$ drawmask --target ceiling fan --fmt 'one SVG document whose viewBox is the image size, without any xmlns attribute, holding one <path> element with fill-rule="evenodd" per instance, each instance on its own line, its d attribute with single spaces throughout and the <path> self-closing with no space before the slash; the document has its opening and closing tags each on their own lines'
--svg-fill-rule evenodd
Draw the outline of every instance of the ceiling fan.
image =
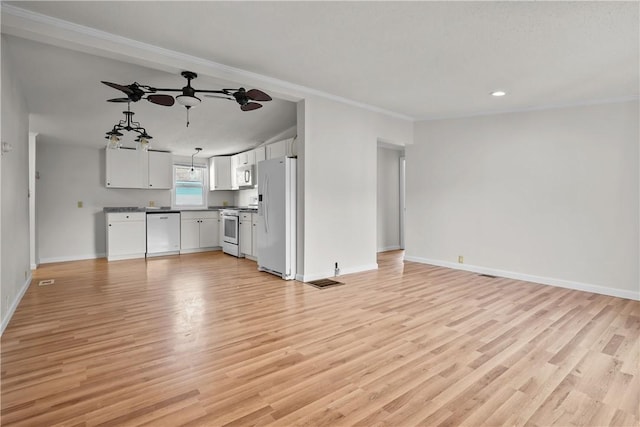
<svg viewBox="0 0 640 427">
<path fill-rule="evenodd" d="M 146 99 L 150 102 L 160 105 L 167 106 L 172 106 L 175 101 L 187 108 L 187 127 L 189 124 L 188 116 L 190 108 L 198 105 L 202 101 L 195 93 L 204 93 L 206 97 L 226 99 L 235 101 L 239 104 L 242 111 L 251 111 L 261 108 L 263 105 L 259 103 L 273 100 L 269 95 L 257 89 L 253 89 L 247 90 L 242 87 L 235 89 L 204 90 L 196 89 L 191 86 L 191 80 L 197 78 L 197 73 L 189 71 L 184 71 L 180 74 L 187 79 L 187 85 L 181 88 L 158 88 L 140 84 L 136 82 L 126 86 L 104 81 L 102 83 L 123 92 L 128 97 L 109 99 L 108 102 L 136 102 L 142 99 Z M 175 98 L 170 95 L 156 93 L 159 92 L 181 92 Z"/>
</svg>

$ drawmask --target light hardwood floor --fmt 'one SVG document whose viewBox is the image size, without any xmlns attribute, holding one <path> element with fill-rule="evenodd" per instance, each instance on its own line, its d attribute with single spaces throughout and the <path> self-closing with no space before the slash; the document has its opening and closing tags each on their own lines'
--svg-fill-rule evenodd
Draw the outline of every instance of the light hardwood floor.
<svg viewBox="0 0 640 427">
<path fill-rule="evenodd" d="M 151 425 L 271 425 L 389 426 L 572 425 L 639 425 L 639 366 L 640 302 L 457 271 L 402 261 L 402 251 L 380 254 L 378 271 L 342 276 L 345 285 L 321 290 L 298 282 L 286 282 L 256 270 L 256 263 L 217 252 L 107 263 L 104 259 L 44 265 L 39 270 L 1 339 L 1 425 Z M 38 288 L 38 280 L 55 279 L 55 285 Z"/>
</svg>

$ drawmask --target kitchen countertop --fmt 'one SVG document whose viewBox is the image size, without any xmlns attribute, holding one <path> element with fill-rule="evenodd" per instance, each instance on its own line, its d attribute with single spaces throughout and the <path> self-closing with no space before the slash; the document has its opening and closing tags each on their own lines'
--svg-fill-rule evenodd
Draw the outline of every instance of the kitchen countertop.
<svg viewBox="0 0 640 427">
<path fill-rule="evenodd" d="M 257 210 L 259 209 L 245 206 L 227 206 L 225 207 L 221 207 L 218 209 L 223 210 L 236 210 L 242 212 L 257 212 Z"/>
<path fill-rule="evenodd" d="M 106 213 L 116 213 L 135 212 L 158 213 L 178 213 L 182 210 L 178 209 L 173 209 L 170 207 L 106 207 L 102 209 Z"/>
<path fill-rule="evenodd" d="M 135 212 L 158 213 L 178 212 L 185 211 L 202 211 L 215 210 L 232 209 L 244 212 L 257 212 L 257 208 L 233 206 L 211 206 L 207 208 L 199 209 L 173 209 L 167 206 L 168 207 L 104 207 L 103 209 L 104 213 L 116 213 Z"/>
</svg>

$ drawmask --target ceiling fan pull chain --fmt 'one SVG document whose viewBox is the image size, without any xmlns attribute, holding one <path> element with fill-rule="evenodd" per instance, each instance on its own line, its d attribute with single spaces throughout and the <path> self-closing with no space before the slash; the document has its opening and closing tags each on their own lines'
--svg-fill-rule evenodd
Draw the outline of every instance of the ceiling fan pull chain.
<svg viewBox="0 0 640 427">
<path fill-rule="evenodd" d="M 186 127 L 189 127 L 189 113 L 190 107 L 188 107 L 186 108 L 187 112 L 187 118 Z"/>
</svg>

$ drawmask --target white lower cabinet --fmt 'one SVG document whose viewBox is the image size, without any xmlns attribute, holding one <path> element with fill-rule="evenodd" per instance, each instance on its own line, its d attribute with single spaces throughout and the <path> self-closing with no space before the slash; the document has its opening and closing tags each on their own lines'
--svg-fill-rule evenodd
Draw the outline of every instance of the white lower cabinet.
<svg viewBox="0 0 640 427">
<path fill-rule="evenodd" d="M 257 213 L 252 213 L 252 256 L 257 259 L 257 250 L 258 246 L 257 241 L 258 229 L 257 231 L 258 215 Z"/>
<path fill-rule="evenodd" d="M 106 213 L 107 245 L 106 245 L 108 261 L 136 258 L 144 258 L 146 253 L 146 212 L 129 212 L 127 213 Z"/>
<path fill-rule="evenodd" d="M 219 239 L 219 245 L 217 245 L 221 247 L 223 246 L 224 238 L 224 221 L 222 220 L 222 216 L 220 215 L 218 220 L 219 234 L 218 233 Z"/>
<path fill-rule="evenodd" d="M 215 211 L 197 211 L 189 212 L 181 211 L 181 253 L 197 252 L 211 249 L 219 247 L 219 212 Z"/>
<path fill-rule="evenodd" d="M 247 213 L 241 212 L 240 217 L 239 233 L 240 241 L 240 253 L 247 257 L 255 260 L 257 256 L 257 225 L 258 217 L 257 213 Z"/>
<path fill-rule="evenodd" d="M 240 212 L 239 219 L 239 249 L 240 253 L 246 256 L 253 256 L 252 233 L 252 214 L 245 212 Z"/>
</svg>

